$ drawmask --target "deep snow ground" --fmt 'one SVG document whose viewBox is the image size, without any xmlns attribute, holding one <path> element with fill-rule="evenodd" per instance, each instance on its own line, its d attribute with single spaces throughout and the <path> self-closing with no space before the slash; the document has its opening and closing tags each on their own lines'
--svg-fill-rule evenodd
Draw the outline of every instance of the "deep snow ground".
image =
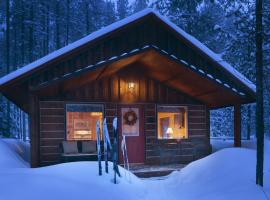
<svg viewBox="0 0 270 200">
<path fill-rule="evenodd" d="M 45 200 L 66 199 L 64 200 L 90 199 L 109 200 L 107 199 L 128 200 L 142 199 L 161 200 L 175 200 L 173 199 L 193 200 L 197 199 L 204 200 L 223 200 L 227 199 L 234 200 L 267 200 L 266 194 L 270 200 L 270 141 L 267 139 L 265 150 L 266 154 L 265 159 L 265 186 L 263 189 L 255 184 L 256 151 L 251 149 L 241 148 L 227 148 L 219 151 L 207 157 L 189 164 L 179 172 L 174 172 L 164 179 L 157 180 L 142 180 L 133 175 L 126 172 L 121 167 L 122 177 L 119 184 L 115 185 L 111 182 L 113 176 L 111 168 L 109 175 L 98 176 L 97 162 L 82 162 L 61 164 L 43 168 L 33 169 L 28 168 L 20 158 L 4 143 L 0 139 L 0 200 Z"/>
</svg>

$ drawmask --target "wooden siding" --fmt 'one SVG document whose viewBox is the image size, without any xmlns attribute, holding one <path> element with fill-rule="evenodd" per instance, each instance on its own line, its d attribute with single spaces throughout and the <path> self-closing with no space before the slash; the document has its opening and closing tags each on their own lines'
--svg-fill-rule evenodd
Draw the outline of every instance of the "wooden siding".
<svg viewBox="0 0 270 200">
<path fill-rule="evenodd" d="M 152 79 L 147 76 L 140 70 L 138 68 L 139 65 L 135 65 L 126 70 L 121 70 L 117 73 L 112 76 L 103 78 L 99 80 L 91 81 L 76 89 L 69 92 L 63 93 L 50 97 L 44 97 L 40 99 L 44 100 L 77 101 L 103 102 L 126 103 L 147 103 L 154 102 L 152 103 L 187 104 L 203 104 L 195 99 L 170 87 L 163 83 L 154 79 Z M 127 87 L 130 81 L 135 83 L 134 91 L 130 92 Z"/>
<path fill-rule="evenodd" d="M 143 106 L 144 110 L 145 154 L 145 160 L 146 164 L 157 164 L 180 163 L 187 163 L 209 154 L 210 150 L 209 130 L 208 125 L 207 115 L 208 109 L 203 105 L 192 105 L 180 104 L 188 107 L 188 138 L 180 140 L 171 139 L 169 140 L 161 140 L 157 139 L 156 106 L 159 104 L 144 103 Z M 42 101 L 40 104 L 40 156 L 39 158 L 41 166 L 53 164 L 60 162 L 60 154 L 59 145 L 61 141 L 65 140 L 65 104 L 68 102 L 60 101 Z M 113 136 L 112 131 L 112 122 L 114 117 L 117 117 L 117 111 L 118 103 L 104 103 L 104 115 L 107 119 L 108 128 L 111 140 Z"/>
<path fill-rule="evenodd" d="M 183 105 L 188 107 L 188 138 L 179 140 L 173 139 L 161 140 L 157 138 L 156 108 L 155 104 L 151 104 L 146 106 L 145 107 L 145 124 L 146 146 L 146 164 L 157 164 L 180 163 L 188 163 L 192 161 L 207 155 L 210 153 L 210 145 L 209 130 L 207 127 L 207 117 L 206 119 L 207 111 L 205 105 Z"/>
<path fill-rule="evenodd" d="M 39 105 L 40 105 L 40 164 L 41 166 L 46 165 L 58 163 L 60 160 L 60 150 L 59 145 L 61 141 L 65 140 L 65 103 L 62 101 L 53 101 L 47 102 L 41 101 Z"/>
<path fill-rule="evenodd" d="M 104 105 L 104 118 L 106 116 L 109 132 L 112 139 L 112 124 L 113 118 L 118 116 L 118 105 L 127 104 L 138 104 L 142 105 L 144 114 L 145 148 L 145 163 L 150 164 L 186 163 L 201 157 L 209 153 L 210 145 L 209 141 L 208 114 L 206 106 L 191 97 L 184 94 L 156 80 L 149 78 L 138 70 L 138 68 L 132 67 L 138 71 L 136 72 L 133 70 L 121 70 L 113 76 L 100 79 L 93 82 L 89 82 L 79 89 L 64 94 L 60 94 L 51 98 L 48 97 L 41 99 L 40 104 L 40 165 L 47 165 L 60 162 L 60 156 L 59 145 L 61 141 L 65 140 L 65 107 L 66 103 L 96 103 Z M 157 140 L 156 106 L 160 104 L 163 105 L 183 105 L 188 107 L 188 139 L 180 140 Z M 131 94 L 126 87 L 129 80 L 135 83 L 134 91 Z"/>
</svg>

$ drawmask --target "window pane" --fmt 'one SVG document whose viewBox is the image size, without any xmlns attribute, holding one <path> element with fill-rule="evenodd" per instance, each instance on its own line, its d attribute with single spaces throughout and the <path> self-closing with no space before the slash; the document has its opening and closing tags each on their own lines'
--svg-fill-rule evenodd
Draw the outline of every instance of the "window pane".
<svg viewBox="0 0 270 200">
<path fill-rule="evenodd" d="M 174 139 L 187 138 L 187 116 L 186 107 L 172 106 L 158 106 L 158 138 L 161 139 Z"/>
<path fill-rule="evenodd" d="M 67 140 L 96 140 L 96 124 L 98 120 L 100 121 L 101 133 L 102 131 L 102 127 L 103 111 L 102 113 L 103 108 L 102 105 L 79 104 L 67 104 L 66 110 L 67 110 L 66 114 L 66 118 Z"/>
</svg>

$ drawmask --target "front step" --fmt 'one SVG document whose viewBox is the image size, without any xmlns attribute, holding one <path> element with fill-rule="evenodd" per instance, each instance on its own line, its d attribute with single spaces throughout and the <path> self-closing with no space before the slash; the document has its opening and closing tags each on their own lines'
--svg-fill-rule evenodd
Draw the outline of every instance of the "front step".
<svg viewBox="0 0 270 200">
<path fill-rule="evenodd" d="M 137 176 L 141 178 L 146 178 L 157 177 L 166 176 L 170 174 L 171 172 L 175 171 L 179 171 L 186 165 L 182 164 L 173 164 L 169 165 L 165 165 L 159 166 L 160 165 L 155 166 L 151 165 L 152 166 L 146 165 L 131 165 L 130 167 L 130 171 Z"/>
</svg>

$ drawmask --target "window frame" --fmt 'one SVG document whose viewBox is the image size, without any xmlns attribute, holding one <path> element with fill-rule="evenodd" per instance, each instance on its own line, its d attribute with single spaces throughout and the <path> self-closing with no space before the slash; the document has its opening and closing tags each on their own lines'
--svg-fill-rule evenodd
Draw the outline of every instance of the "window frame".
<svg viewBox="0 0 270 200">
<path fill-rule="evenodd" d="M 100 103 L 84 102 L 66 102 L 65 105 L 65 124 L 64 122 L 65 128 L 64 127 L 65 131 L 65 139 L 67 142 L 67 109 L 68 105 L 86 105 L 90 106 L 88 105 L 100 106 L 102 111 L 102 120 L 106 119 L 105 118 L 104 104 Z M 72 141 L 84 141 L 84 140 L 69 140 Z M 103 137 L 100 139 L 103 140 Z M 85 142 L 86 141 L 88 140 L 85 140 Z"/>
<path fill-rule="evenodd" d="M 157 104 L 156 107 L 156 136 L 159 142 L 160 141 L 164 141 L 162 140 L 167 141 L 169 140 L 174 141 L 185 140 L 189 139 L 189 122 L 188 117 L 189 119 L 188 106 L 186 105 L 180 105 L 176 104 L 175 106 L 175 104 L 171 105 L 170 103 L 170 105 L 166 104 Z M 178 108 L 184 108 L 186 112 L 186 118 L 185 122 L 186 128 L 186 137 L 184 138 L 159 138 L 158 128 L 159 128 L 158 114 L 160 106 L 161 107 Z"/>
</svg>

